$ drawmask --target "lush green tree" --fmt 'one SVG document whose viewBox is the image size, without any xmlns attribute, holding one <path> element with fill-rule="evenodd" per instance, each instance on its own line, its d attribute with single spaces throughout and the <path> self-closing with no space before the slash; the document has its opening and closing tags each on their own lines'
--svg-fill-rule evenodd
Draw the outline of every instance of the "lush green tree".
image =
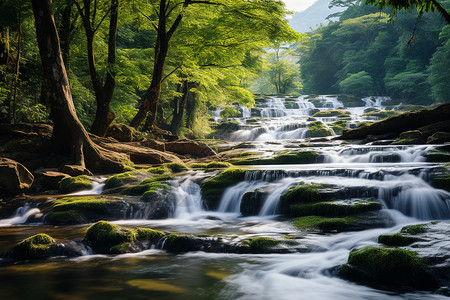
<svg viewBox="0 0 450 300">
<path fill-rule="evenodd" d="M 442 30 L 440 37 L 442 44 L 436 51 L 431 59 L 429 67 L 429 74 L 428 82 L 431 86 L 432 94 L 435 99 L 440 102 L 449 102 L 450 100 L 450 42 L 450 25 L 446 25 Z"/>
<path fill-rule="evenodd" d="M 371 95 L 373 92 L 373 80 L 369 74 L 365 71 L 363 71 L 353 74 L 349 74 L 348 77 L 343 80 L 339 83 L 340 88 L 344 93 L 357 95 L 360 96 Z"/>
</svg>

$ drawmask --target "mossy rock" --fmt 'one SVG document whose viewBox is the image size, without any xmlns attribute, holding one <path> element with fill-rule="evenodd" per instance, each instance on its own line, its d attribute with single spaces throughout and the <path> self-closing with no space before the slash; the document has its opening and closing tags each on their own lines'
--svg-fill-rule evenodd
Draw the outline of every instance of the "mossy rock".
<svg viewBox="0 0 450 300">
<path fill-rule="evenodd" d="M 188 235 L 178 234 L 173 233 L 168 235 L 164 243 L 164 250 L 174 253 L 180 253 L 192 251 L 197 251 L 201 249 L 202 245 L 201 241 L 196 236 L 192 235 Z"/>
<path fill-rule="evenodd" d="M 134 247 L 137 242 L 148 242 L 153 243 L 158 241 L 164 236 L 163 232 L 147 228 L 140 228 L 134 229 L 126 228 L 103 221 L 99 221 L 88 228 L 83 241 L 97 253 L 114 254 L 138 251 L 141 250 Z"/>
<path fill-rule="evenodd" d="M 242 197 L 242 198 L 240 206 L 240 211 L 243 216 L 247 216 L 258 215 L 258 214 L 262 207 L 263 203 L 263 193 L 258 191 L 259 190 L 254 190 L 256 191 L 246 192 Z"/>
<path fill-rule="evenodd" d="M 61 180 L 59 184 L 59 192 L 63 194 L 73 193 L 74 192 L 82 190 L 88 190 L 92 188 L 92 180 L 86 175 L 79 175 L 81 176 L 72 177 L 68 177 Z"/>
<path fill-rule="evenodd" d="M 427 152 L 425 156 L 427 162 L 450 162 L 450 153 L 446 151 L 443 151 L 438 149 L 434 149 L 432 150 Z"/>
<path fill-rule="evenodd" d="M 219 204 L 222 195 L 225 189 L 240 182 L 244 180 L 245 176 L 245 170 L 235 168 L 231 168 L 224 171 L 206 181 L 202 183 L 201 187 L 202 193 L 202 197 L 207 208 L 211 210 L 216 210 Z"/>
<path fill-rule="evenodd" d="M 399 233 L 395 234 L 385 235 L 380 235 L 378 238 L 378 243 L 380 243 L 389 246 L 407 246 L 417 241 L 418 241 L 418 239 L 414 237 L 405 236 Z"/>
<path fill-rule="evenodd" d="M 48 257 L 51 247 L 55 247 L 57 245 L 54 239 L 48 235 L 43 233 L 39 233 L 23 240 L 14 247 L 11 252 L 11 256 L 18 259 L 40 259 Z"/>
<path fill-rule="evenodd" d="M 165 166 L 160 166 L 158 167 L 152 167 L 147 169 L 147 172 L 151 174 L 166 174 L 171 173 L 171 170 Z"/>
<path fill-rule="evenodd" d="M 398 115 L 399 113 L 395 111 L 387 110 L 389 111 L 374 111 L 363 114 L 362 116 L 371 117 L 375 117 L 380 119 L 384 119 Z"/>
<path fill-rule="evenodd" d="M 170 190 L 170 186 L 165 182 L 173 178 L 169 175 L 160 175 L 154 177 L 148 178 L 144 180 L 138 185 L 128 187 L 122 190 L 121 193 L 126 195 L 135 196 L 143 196 L 148 193 L 157 193 L 166 194 Z"/>
<path fill-rule="evenodd" d="M 212 161 L 213 162 L 205 163 L 199 163 L 193 164 L 190 166 L 191 168 L 200 169 L 223 169 L 232 167 L 234 166 L 230 163 L 226 162 L 222 162 Z"/>
<path fill-rule="evenodd" d="M 334 133 L 331 129 L 326 127 L 321 121 L 317 121 L 315 122 L 311 122 L 308 129 L 307 134 L 308 137 L 321 137 L 332 136 L 335 134 Z"/>
<path fill-rule="evenodd" d="M 165 164 L 164 166 L 171 170 L 174 173 L 178 173 L 183 171 L 187 171 L 189 168 L 183 163 L 167 163 L 169 164 Z"/>
<path fill-rule="evenodd" d="M 105 189 L 110 189 L 119 187 L 137 180 L 137 174 L 132 171 L 128 171 L 130 172 L 119 173 L 121 174 L 114 175 L 108 178 L 105 183 Z"/>
<path fill-rule="evenodd" d="M 368 126 L 374 122 L 366 121 L 361 121 L 363 122 L 359 122 L 357 126 L 357 128 L 362 128 L 360 127 Z"/>
<path fill-rule="evenodd" d="M 345 114 L 346 115 L 348 115 L 348 112 L 341 110 L 329 110 L 325 111 L 321 111 L 316 113 L 311 117 L 333 117 Z"/>
<path fill-rule="evenodd" d="M 350 205 L 344 204 L 340 202 L 322 202 L 316 203 L 298 204 L 294 204 L 290 205 L 288 216 L 295 217 L 312 215 L 328 217 L 342 217 L 364 213 L 366 212 L 379 210 L 383 207 L 380 203 L 371 201 L 360 201 Z"/>
<path fill-rule="evenodd" d="M 253 158 L 243 159 L 239 161 L 234 161 L 234 164 L 239 165 L 265 165 L 288 164 L 310 164 L 315 163 L 319 155 L 314 151 L 299 151 L 297 152 L 287 153 L 281 154 L 271 158 L 263 159 Z"/>
<path fill-rule="evenodd" d="M 411 225 L 405 226 L 402 228 L 400 232 L 404 234 L 415 235 L 421 234 L 426 232 L 427 230 L 427 224 L 414 224 L 416 225 Z"/>
<path fill-rule="evenodd" d="M 284 103 L 285 108 L 288 109 L 299 109 L 299 107 L 298 103 L 294 102 L 286 101 Z"/>
<path fill-rule="evenodd" d="M 280 209 L 282 214 L 288 214 L 291 204 L 298 203 L 304 203 L 319 202 L 324 200 L 319 190 L 323 186 L 319 184 L 306 184 L 300 181 L 299 185 L 289 188 L 286 192 L 281 195 L 280 200 Z"/>
<path fill-rule="evenodd" d="M 247 239 L 242 241 L 242 245 L 241 247 L 243 251 L 243 252 L 247 252 L 256 254 L 263 253 L 271 253 L 274 251 L 270 249 L 280 244 L 283 241 L 276 240 L 271 238 L 263 237 L 259 237 L 257 238 Z"/>
<path fill-rule="evenodd" d="M 365 283 L 372 286 L 388 289 L 399 290 L 409 289 L 428 290 L 435 290 L 438 286 L 435 280 L 428 272 L 426 261 L 418 257 L 417 253 L 413 251 L 402 249 L 368 247 L 360 250 L 354 250 L 349 254 L 348 263 L 340 268 L 339 272 L 342 277 L 354 281 Z"/>
<path fill-rule="evenodd" d="M 109 201 L 100 197 L 94 196 L 81 196 L 79 197 L 71 197 L 63 198 L 53 201 L 50 212 L 45 215 L 45 223 L 55 225 L 68 225 L 85 223 L 91 221 L 95 221 L 108 214 L 107 204 Z"/>
<path fill-rule="evenodd" d="M 317 216 L 306 216 L 304 217 L 297 218 L 293 220 L 293 223 L 297 228 L 305 230 L 309 230 L 313 229 L 322 231 L 327 232 L 340 232 L 349 231 L 353 229 L 353 224 L 361 220 L 357 217 L 333 218 Z"/>
<path fill-rule="evenodd" d="M 348 121 L 344 120 L 340 120 L 331 124 L 331 127 L 335 134 L 338 135 L 342 134 L 345 129 L 346 131 L 347 127 Z"/>
</svg>

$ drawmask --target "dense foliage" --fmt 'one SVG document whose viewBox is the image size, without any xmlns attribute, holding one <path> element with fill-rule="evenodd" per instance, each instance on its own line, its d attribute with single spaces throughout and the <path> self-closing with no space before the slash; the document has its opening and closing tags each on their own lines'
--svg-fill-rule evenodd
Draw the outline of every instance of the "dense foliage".
<svg viewBox="0 0 450 300">
<path fill-rule="evenodd" d="M 335 5 L 348 5 L 347 9 L 342 13 L 339 20 L 310 33 L 297 49 L 300 55 L 300 64 L 303 87 L 303 93 L 323 94 L 328 93 L 344 93 L 358 95 L 390 95 L 408 102 L 424 104 L 435 102 L 446 102 L 450 100 L 448 89 L 450 78 L 449 58 L 450 58 L 449 25 L 436 13 L 429 13 L 409 11 L 397 11 L 395 21 L 392 22 L 392 10 L 379 11 L 378 7 L 365 5 L 360 1 L 339 1 Z M 450 1 L 440 1 L 446 6 L 450 5 Z"/>
</svg>

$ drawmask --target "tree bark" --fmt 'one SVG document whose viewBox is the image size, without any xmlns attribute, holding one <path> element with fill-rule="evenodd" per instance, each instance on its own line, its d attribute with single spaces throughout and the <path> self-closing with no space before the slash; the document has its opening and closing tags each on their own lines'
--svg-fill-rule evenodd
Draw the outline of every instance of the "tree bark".
<svg viewBox="0 0 450 300">
<path fill-rule="evenodd" d="M 95 94 L 97 107 L 95 117 L 89 132 L 99 136 L 104 136 L 109 126 L 116 116 L 110 110 L 110 103 L 112 99 L 115 87 L 115 77 L 116 73 L 114 67 L 116 60 L 116 41 L 118 17 L 118 0 L 111 0 L 109 12 L 110 16 L 108 44 L 107 74 L 103 85 L 95 64 L 94 37 L 100 23 L 95 28 L 92 20 L 90 19 L 95 17 L 91 15 L 91 0 L 84 0 L 84 5 L 83 9 L 77 4 L 78 10 L 83 20 L 87 41 L 87 45 L 89 68 L 91 80 Z M 97 1 L 93 4 L 97 6 Z M 94 11 L 96 11 L 97 7 L 94 7 Z"/>
<path fill-rule="evenodd" d="M 60 47 L 59 37 L 57 32 L 52 9 L 52 0 L 32 0 L 33 12 L 35 19 L 35 23 L 38 45 L 42 63 L 44 79 L 47 83 L 48 90 L 51 109 L 51 117 L 54 123 L 54 128 L 52 138 L 56 151 L 62 154 L 70 155 L 74 163 L 84 166 L 95 172 L 118 172 L 124 169 L 123 161 L 128 158 L 125 155 L 109 151 L 98 146 L 92 142 L 83 126 L 76 115 L 66 71 L 62 57 Z"/>
<path fill-rule="evenodd" d="M 177 135 L 179 135 L 186 106 L 187 101 L 189 94 L 189 83 L 186 79 L 183 83 L 182 92 L 181 90 L 182 94 L 181 97 L 177 97 L 174 102 L 174 111 L 172 120 L 171 125 L 171 130 L 172 134 Z"/>
<path fill-rule="evenodd" d="M 146 122 L 146 127 L 152 127 L 155 121 L 161 89 L 161 84 L 163 79 L 165 59 L 166 59 L 169 47 L 169 42 L 183 17 L 182 13 L 178 15 L 168 30 L 167 27 L 168 11 L 170 15 L 170 8 L 167 5 L 166 0 L 160 0 L 159 18 L 157 30 L 157 36 L 155 48 L 155 55 L 153 73 L 151 84 L 143 98 L 140 108 L 138 112 L 129 125 L 135 128 L 137 128 L 146 117 L 148 118 Z M 193 2 L 192 1 L 187 1 L 182 5 L 186 7 Z"/>
</svg>

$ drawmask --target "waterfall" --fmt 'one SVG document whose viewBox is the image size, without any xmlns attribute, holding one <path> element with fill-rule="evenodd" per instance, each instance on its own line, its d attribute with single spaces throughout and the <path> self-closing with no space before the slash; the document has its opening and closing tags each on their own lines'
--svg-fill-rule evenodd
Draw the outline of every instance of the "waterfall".
<svg viewBox="0 0 450 300">
<path fill-rule="evenodd" d="M 174 196 L 176 200 L 176 206 L 174 214 L 174 218 L 180 218 L 184 219 L 189 218 L 193 215 L 199 214 L 203 212 L 201 194 L 201 190 L 199 185 L 188 178 L 181 182 L 176 181 L 176 180 L 172 182 L 171 192 Z"/>
<path fill-rule="evenodd" d="M 39 209 L 37 208 L 31 208 L 30 204 L 25 204 L 24 206 L 20 207 L 17 209 L 12 217 L 7 219 L 1 219 L 0 222 L 0 227 L 22 224 L 26 223 L 29 218 L 33 216 L 37 215 L 41 213 Z"/>
</svg>

